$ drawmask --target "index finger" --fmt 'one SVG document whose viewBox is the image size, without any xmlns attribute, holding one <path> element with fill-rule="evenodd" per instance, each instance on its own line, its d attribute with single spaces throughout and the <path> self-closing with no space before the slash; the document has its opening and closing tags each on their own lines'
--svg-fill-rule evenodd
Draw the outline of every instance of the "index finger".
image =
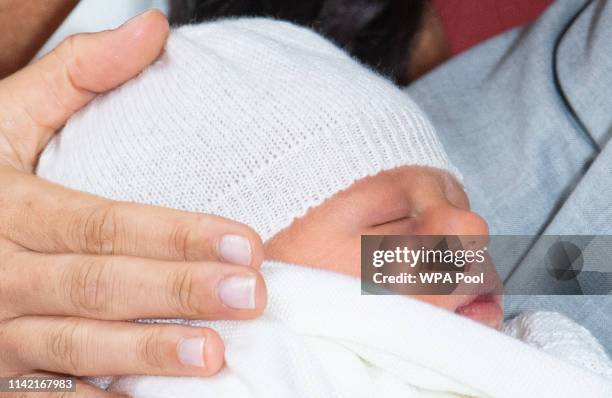
<svg viewBox="0 0 612 398">
<path fill-rule="evenodd" d="M 46 253 L 79 253 L 134 256 L 174 261 L 220 261 L 259 268 L 263 258 L 263 244 L 258 234 L 248 226 L 222 217 L 139 204 L 113 201 L 86 193 L 72 190 L 28 174 L 15 171 L 0 172 L 0 185 L 10 188 L 0 193 L 5 222 L 0 224 L 0 234 L 23 247 L 34 251 Z"/>
</svg>

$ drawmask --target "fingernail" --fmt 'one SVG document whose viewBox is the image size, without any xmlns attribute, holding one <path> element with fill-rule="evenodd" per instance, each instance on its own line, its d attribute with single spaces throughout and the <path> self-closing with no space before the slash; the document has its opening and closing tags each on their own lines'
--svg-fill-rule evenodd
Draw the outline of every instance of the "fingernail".
<svg viewBox="0 0 612 398">
<path fill-rule="evenodd" d="M 248 266 L 251 262 L 251 245 L 249 240 L 243 236 L 235 235 L 225 235 L 220 240 L 218 246 L 218 253 L 221 259 L 234 264 Z"/>
<path fill-rule="evenodd" d="M 233 276 L 225 278 L 221 281 L 218 287 L 218 294 L 221 301 L 228 307 L 236 309 L 255 309 L 255 297 L 256 279 L 252 276 Z"/>
<path fill-rule="evenodd" d="M 190 338 L 182 339 L 179 343 L 177 347 L 178 358 L 183 365 L 199 367 L 204 367 L 204 347 L 205 339 L 201 337 L 194 338 Z"/>
</svg>

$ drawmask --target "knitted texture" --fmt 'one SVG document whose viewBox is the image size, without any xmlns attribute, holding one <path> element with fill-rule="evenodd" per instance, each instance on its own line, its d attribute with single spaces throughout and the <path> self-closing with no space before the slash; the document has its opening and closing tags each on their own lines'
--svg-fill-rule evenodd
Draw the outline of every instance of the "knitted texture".
<svg viewBox="0 0 612 398">
<path fill-rule="evenodd" d="M 182 27 L 172 32 L 163 55 L 139 76 L 108 94 L 100 96 L 70 119 L 60 135 L 53 139 L 42 155 L 37 171 L 40 176 L 67 186 L 113 199 L 151 204 L 224 216 L 251 225 L 266 240 L 308 210 L 359 179 L 403 165 L 423 165 L 446 170 L 460 179 L 441 146 L 430 123 L 413 101 L 384 78 L 365 68 L 331 43 L 311 31 L 288 23 L 264 19 L 245 18 Z"/>
<path fill-rule="evenodd" d="M 523 313 L 506 322 L 503 329 L 504 333 L 521 340 L 556 357 L 567 361 L 575 365 L 601 375 L 612 380 L 612 363 L 601 345 L 589 331 L 558 312 L 540 312 L 529 312 Z"/>
</svg>

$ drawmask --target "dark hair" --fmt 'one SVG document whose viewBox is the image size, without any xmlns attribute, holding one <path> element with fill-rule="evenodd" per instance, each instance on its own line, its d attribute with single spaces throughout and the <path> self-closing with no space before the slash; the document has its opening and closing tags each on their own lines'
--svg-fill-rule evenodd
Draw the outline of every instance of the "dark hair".
<svg viewBox="0 0 612 398">
<path fill-rule="evenodd" d="M 346 50 L 355 57 L 400 84 L 406 84 L 410 50 L 414 36 L 419 27 L 424 8 L 425 0 L 171 0 L 170 20 L 173 25 L 200 22 L 221 17 L 240 16 L 265 16 L 289 21 L 304 26 L 310 27 L 327 37 Z"/>
</svg>

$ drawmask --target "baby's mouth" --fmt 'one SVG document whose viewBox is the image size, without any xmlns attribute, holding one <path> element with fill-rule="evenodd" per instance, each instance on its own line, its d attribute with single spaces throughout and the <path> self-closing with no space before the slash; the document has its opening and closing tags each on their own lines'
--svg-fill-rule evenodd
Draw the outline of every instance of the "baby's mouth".
<svg viewBox="0 0 612 398">
<path fill-rule="evenodd" d="M 455 313 L 459 315 L 464 316 L 478 322 L 483 323 L 492 327 L 499 329 L 503 320 L 503 310 L 501 306 L 501 296 L 492 293 L 473 296 L 468 296 L 465 302 L 456 309 Z"/>
</svg>

